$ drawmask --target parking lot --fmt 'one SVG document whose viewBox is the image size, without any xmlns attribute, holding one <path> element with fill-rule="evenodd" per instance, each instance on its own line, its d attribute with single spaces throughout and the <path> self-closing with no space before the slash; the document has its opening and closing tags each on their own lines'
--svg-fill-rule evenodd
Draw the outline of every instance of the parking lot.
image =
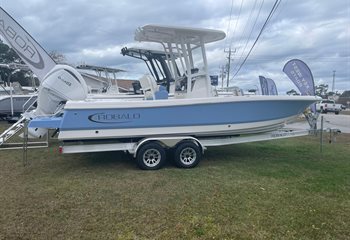
<svg viewBox="0 0 350 240">
<path fill-rule="evenodd" d="M 350 110 L 345 110 L 347 111 L 344 111 L 338 115 L 336 115 L 333 113 L 324 114 L 320 114 L 317 126 L 319 130 L 321 127 L 321 120 L 323 116 L 323 127 L 324 129 L 331 128 L 336 128 L 340 130 L 341 132 L 346 133 L 350 133 Z M 302 122 L 298 122 L 290 124 L 289 127 L 302 128 L 307 128 L 309 127 L 308 122 L 304 121 Z"/>
</svg>

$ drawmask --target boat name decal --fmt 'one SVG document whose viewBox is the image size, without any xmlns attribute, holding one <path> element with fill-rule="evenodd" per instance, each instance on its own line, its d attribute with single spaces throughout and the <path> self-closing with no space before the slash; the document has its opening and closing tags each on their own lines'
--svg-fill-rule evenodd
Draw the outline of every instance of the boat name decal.
<svg viewBox="0 0 350 240">
<path fill-rule="evenodd" d="M 63 82 L 68 86 L 71 87 L 72 83 L 62 78 L 62 76 L 58 76 L 58 80 L 59 79 Z"/>
<path fill-rule="evenodd" d="M 95 113 L 97 114 L 90 115 L 88 118 L 90 121 L 98 123 L 123 123 L 130 122 L 134 120 L 140 119 L 141 117 L 140 113 Z"/>
</svg>

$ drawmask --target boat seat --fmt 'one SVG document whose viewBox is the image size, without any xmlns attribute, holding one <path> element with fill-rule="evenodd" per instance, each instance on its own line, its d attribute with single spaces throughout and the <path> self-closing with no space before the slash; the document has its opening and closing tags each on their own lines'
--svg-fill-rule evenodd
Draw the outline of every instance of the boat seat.
<svg viewBox="0 0 350 240">
<path fill-rule="evenodd" d="M 149 74 L 146 74 L 140 78 L 139 81 L 141 85 L 141 89 L 143 90 L 144 94 L 147 99 L 152 97 L 152 99 L 156 99 L 155 94 L 158 90 L 158 85 L 157 85 L 155 80 L 154 77 Z"/>
<path fill-rule="evenodd" d="M 168 99 L 168 91 L 166 91 L 166 87 L 161 85 L 159 86 L 159 90 L 155 92 L 155 98 L 156 100 L 163 99 Z"/>
</svg>

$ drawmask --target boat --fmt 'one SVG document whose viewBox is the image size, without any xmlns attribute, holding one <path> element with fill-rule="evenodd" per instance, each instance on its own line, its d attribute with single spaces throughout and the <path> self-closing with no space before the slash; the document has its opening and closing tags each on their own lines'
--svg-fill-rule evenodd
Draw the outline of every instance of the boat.
<svg viewBox="0 0 350 240">
<path fill-rule="evenodd" d="M 287 132 L 275 133 L 270 131 L 282 128 L 286 122 L 298 116 L 310 105 L 320 99 L 314 96 L 240 96 L 218 95 L 211 85 L 206 54 L 206 45 L 225 38 L 225 33 L 219 30 L 153 25 L 147 25 L 136 29 L 135 41 L 158 43 L 163 46 L 167 65 L 172 77 L 171 81 L 165 80 L 166 86 L 158 85 L 153 75 L 147 74 L 140 78 L 144 94 L 143 98 L 101 99 L 89 99 L 89 89 L 82 75 L 72 66 L 56 64 L 40 45 L 10 16 L 0 7 L 1 24 L 0 34 L 14 49 L 37 76 L 41 83 L 39 90 L 37 108 L 33 111 L 24 113 L 22 119 L 0 135 L 0 145 L 7 141 L 26 121 L 29 130 L 24 132 L 24 151 L 26 150 L 27 136 L 36 137 L 47 136 L 48 129 L 57 129 L 61 153 L 115 151 L 126 151 L 133 155 L 140 168 L 151 170 L 159 169 L 165 162 L 167 149 L 173 149 L 174 163 L 181 168 L 192 168 L 198 164 L 206 147 L 252 141 L 249 134 L 257 135 L 262 133 L 267 135 L 252 140 L 273 139 L 287 136 Z M 174 86 L 174 96 L 169 98 L 168 91 Z M 237 140 L 236 135 L 246 135 L 246 140 Z M 21 45 L 17 44 L 20 39 Z"/>
<path fill-rule="evenodd" d="M 164 136 L 225 136 L 267 132 L 283 127 L 285 123 L 300 115 L 311 104 L 319 99 L 314 96 L 226 96 L 222 97 L 216 96 L 211 86 L 205 50 L 205 45 L 215 41 L 222 40 L 225 36 L 224 32 L 217 30 L 153 25 L 146 25 L 136 31 L 135 40 L 142 41 L 158 42 L 164 46 L 166 55 L 175 84 L 174 98 L 169 98 L 166 89 L 153 84 L 156 80 L 150 75 L 145 75 L 139 82 L 149 82 L 149 96 L 145 91 L 145 99 L 96 99 L 68 100 L 59 112 L 50 117 L 37 117 L 30 121 L 29 126 L 32 130 L 46 128 L 54 128 L 59 129 L 58 139 L 65 141 L 72 140 L 84 140 L 125 139 Z M 174 59 L 175 53 L 179 58 Z M 199 57 L 193 53 L 199 53 Z"/>
<path fill-rule="evenodd" d="M 11 71 L 7 80 L 8 82 L 7 87 L 3 81 L 0 81 L 0 119 L 5 120 L 10 120 L 17 119 L 20 115 L 22 113 L 28 110 L 32 110 L 35 108 L 34 105 L 37 99 L 37 94 L 35 90 L 35 86 L 33 87 L 22 87 L 19 82 L 11 82 L 11 78 L 13 74 L 19 71 L 24 71 L 29 72 L 30 70 L 28 67 L 22 64 L 14 63 L 7 64 L 0 64 L 0 68 L 10 69 Z"/>
<path fill-rule="evenodd" d="M 88 87 L 88 98 L 97 99 L 104 99 L 135 98 L 142 98 L 144 97 L 136 93 L 133 87 L 133 84 L 139 81 L 131 80 L 123 80 L 118 78 L 118 74 L 122 72 L 126 72 L 125 70 L 114 68 L 98 66 L 82 64 L 75 67 L 79 72 L 82 76 Z"/>
<path fill-rule="evenodd" d="M 15 94 L 11 95 L 0 95 L 0 119 L 4 119 L 7 120 L 13 117 L 18 117 L 22 113 L 28 110 L 32 110 L 36 107 L 32 106 L 36 103 L 37 95 L 35 94 L 27 94 L 23 95 L 19 94 Z"/>
<path fill-rule="evenodd" d="M 40 118 L 31 121 L 29 127 L 35 128 L 42 127 L 59 128 L 59 139 L 63 140 L 86 139 L 129 138 L 135 138 L 176 135 L 203 136 L 216 136 L 255 133 L 271 131 L 283 127 L 286 122 L 301 114 L 311 101 L 309 97 L 303 97 L 296 100 L 289 97 L 270 97 L 254 96 L 244 96 L 240 97 L 222 97 L 187 99 L 175 99 L 148 101 L 108 101 L 104 100 L 84 101 L 67 101 L 62 117 L 48 118 Z"/>
</svg>

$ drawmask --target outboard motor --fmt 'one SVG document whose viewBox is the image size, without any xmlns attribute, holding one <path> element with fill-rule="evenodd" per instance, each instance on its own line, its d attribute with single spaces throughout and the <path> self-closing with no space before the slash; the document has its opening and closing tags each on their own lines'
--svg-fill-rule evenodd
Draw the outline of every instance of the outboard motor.
<svg viewBox="0 0 350 240">
<path fill-rule="evenodd" d="M 74 68 L 70 66 L 66 65 L 56 65 L 45 77 L 41 84 L 39 89 L 38 102 L 37 109 L 30 113 L 29 117 L 34 118 L 44 116 L 51 116 L 55 114 L 60 104 L 69 100 L 82 100 L 86 99 L 88 92 L 88 88 L 83 78 L 78 71 Z M 39 138 L 45 135 L 48 129 L 34 128 L 29 128 L 28 133 L 30 137 Z"/>
</svg>

